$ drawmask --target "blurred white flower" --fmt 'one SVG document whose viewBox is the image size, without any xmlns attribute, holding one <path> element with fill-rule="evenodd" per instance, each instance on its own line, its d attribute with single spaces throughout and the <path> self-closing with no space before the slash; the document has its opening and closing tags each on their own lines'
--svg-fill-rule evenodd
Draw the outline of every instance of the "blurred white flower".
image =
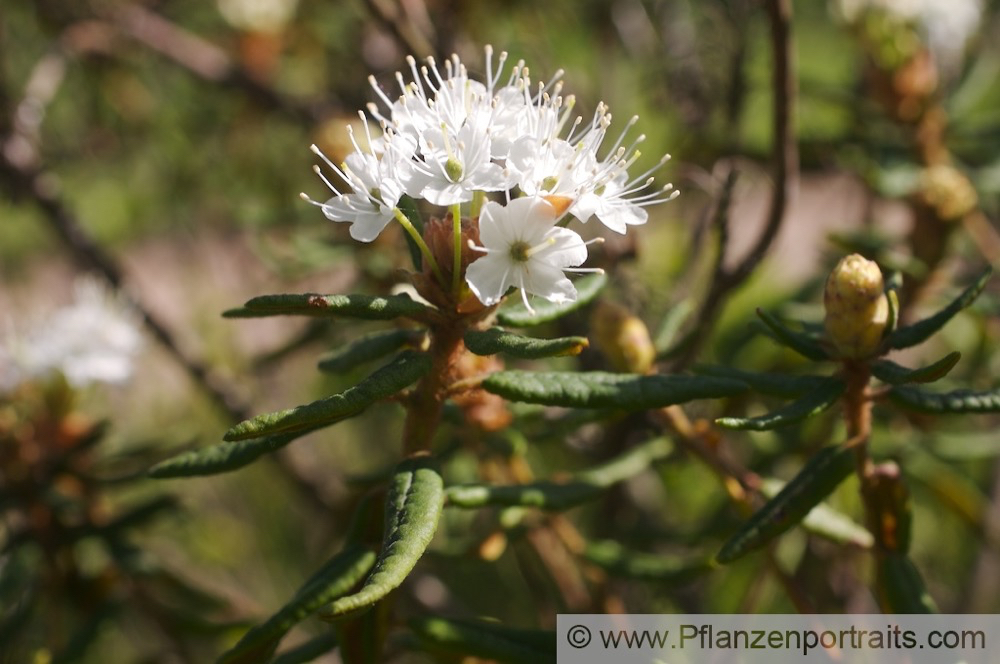
<svg viewBox="0 0 1000 664">
<path fill-rule="evenodd" d="M 121 383 L 130 378 L 133 368 L 133 360 L 143 343 L 137 316 L 124 302 L 95 281 L 83 279 L 76 282 L 74 302 L 19 334 L 8 328 L 0 351 L 0 367 L 5 368 L 0 386 L 8 390 L 26 380 L 44 377 L 54 372 L 61 372 L 73 387 L 82 387 L 92 383 Z"/>
<path fill-rule="evenodd" d="M 220 13 L 227 22 L 238 29 L 265 32 L 277 32 L 287 24 L 294 15 L 298 4 L 298 0 L 217 0 L 217 5 Z"/>
<path fill-rule="evenodd" d="M 497 304 L 511 287 L 520 288 L 525 306 L 531 310 L 527 295 L 534 294 L 556 303 L 575 300 L 577 294 L 576 289 L 564 273 L 568 271 L 594 271 L 592 270 L 570 270 L 586 261 L 588 253 L 586 244 L 577 233 L 555 225 L 561 215 L 552 204 L 539 197 L 523 197 L 510 201 L 505 207 L 493 201 L 485 204 L 479 220 L 479 236 L 483 246 L 473 248 L 486 254 L 470 264 L 466 272 L 466 279 L 472 291 L 483 304 L 490 305 Z"/>
</svg>

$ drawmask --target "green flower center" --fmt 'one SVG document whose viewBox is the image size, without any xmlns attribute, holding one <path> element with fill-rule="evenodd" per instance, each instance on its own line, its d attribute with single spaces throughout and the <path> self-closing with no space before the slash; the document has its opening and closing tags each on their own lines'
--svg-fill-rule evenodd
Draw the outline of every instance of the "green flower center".
<svg viewBox="0 0 1000 664">
<path fill-rule="evenodd" d="M 531 253 L 531 247 L 527 242 L 521 241 L 517 241 L 512 243 L 509 250 L 509 254 L 512 261 L 522 263 L 528 261 Z"/>
</svg>

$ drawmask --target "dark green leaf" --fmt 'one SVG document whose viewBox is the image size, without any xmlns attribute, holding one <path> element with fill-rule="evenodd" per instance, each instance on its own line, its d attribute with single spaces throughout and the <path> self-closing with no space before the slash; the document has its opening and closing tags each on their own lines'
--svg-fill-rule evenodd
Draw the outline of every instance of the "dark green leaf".
<svg viewBox="0 0 1000 664">
<path fill-rule="evenodd" d="M 973 302 L 983 290 L 992 273 L 992 269 L 987 269 L 980 277 L 952 302 L 942 310 L 930 317 L 910 325 L 899 328 L 888 337 L 887 344 L 890 349 L 900 349 L 914 346 L 924 341 L 938 331 L 954 316 Z"/>
<path fill-rule="evenodd" d="M 630 551 L 614 540 L 605 540 L 588 544 L 583 555 L 585 559 L 616 576 L 672 584 L 683 584 L 705 574 L 715 566 L 713 560 L 699 559 L 693 560 L 670 556 Z"/>
<path fill-rule="evenodd" d="M 529 327 L 557 319 L 590 303 L 607 283 L 607 278 L 602 272 L 581 278 L 575 282 L 578 295 L 576 300 L 557 304 L 536 297 L 532 303 L 533 312 L 529 311 L 519 299 L 509 297 L 497 312 L 497 319 L 501 324 L 513 327 Z"/>
<path fill-rule="evenodd" d="M 405 351 L 357 385 L 338 394 L 302 406 L 258 416 L 232 427 L 224 436 L 225 441 L 236 441 L 272 435 L 311 431 L 318 427 L 327 426 L 356 415 L 373 403 L 397 393 L 417 380 L 430 369 L 431 361 L 426 354 L 410 351 Z"/>
<path fill-rule="evenodd" d="M 961 358 L 960 352 L 952 352 L 940 360 L 930 365 L 917 369 L 911 369 L 884 359 L 875 361 L 870 364 L 872 374 L 880 380 L 888 384 L 897 385 L 909 383 L 927 383 L 936 381 L 948 374 Z"/>
<path fill-rule="evenodd" d="M 608 487 L 637 475 L 656 461 L 666 457 L 673 448 L 666 439 L 656 438 L 634 448 L 609 462 L 579 473 L 560 482 L 552 481 L 542 481 L 516 485 L 462 485 L 449 487 L 446 491 L 447 505 L 463 508 L 478 508 L 491 505 L 533 507 L 558 511 L 567 509 L 598 497 Z"/>
<path fill-rule="evenodd" d="M 824 503 L 820 503 L 813 508 L 802 521 L 803 528 L 809 532 L 839 544 L 847 544 L 866 549 L 871 548 L 874 544 L 874 538 L 870 531 L 847 516 Z M 768 479 L 763 482 L 761 490 L 765 497 L 770 498 L 776 497 L 787 484 L 777 479 Z"/>
<path fill-rule="evenodd" d="M 252 463 L 262 456 L 282 448 L 310 431 L 296 431 L 296 432 L 251 439 L 237 442 L 226 442 L 183 453 L 157 464 L 150 469 L 149 474 L 152 478 L 163 479 L 213 475 L 233 471 Z"/>
<path fill-rule="evenodd" d="M 846 388 L 843 382 L 834 378 L 828 378 L 816 386 L 812 391 L 783 407 L 761 416 L 748 418 L 732 417 L 719 418 L 715 422 L 720 426 L 731 429 L 763 431 L 788 426 L 818 414 L 832 406 L 840 397 Z"/>
<path fill-rule="evenodd" d="M 761 309 L 757 309 L 757 314 L 773 335 L 777 341 L 790 348 L 806 358 L 816 361 L 830 360 L 830 355 L 818 339 L 802 332 L 795 331 L 789 328 L 774 315 Z"/>
<path fill-rule="evenodd" d="M 964 389 L 942 393 L 933 393 L 911 386 L 894 386 L 889 392 L 889 398 L 898 405 L 916 411 L 934 414 L 963 413 L 993 413 L 1000 412 L 1000 388 L 983 391 L 975 391 Z"/>
<path fill-rule="evenodd" d="M 403 195 L 398 202 L 398 208 L 406 216 L 417 231 L 419 235 L 423 235 L 424 223 L 418 207 L 415 200 L 407 195 Z M 415 270 L 418 272 L 422 271 L 422 263 L 423 257 L 419 247 L 408 232 L 403 234 L 406 240 L 410 254 Z"/>
<path fill-rule="evenodd" d="M 418 636 L 422 646 L 434 653 L 460 655 L 513 664 L 550 664 L 556 658 L 556 636 L 554 632 L 511 628 L 498 622 L 445 619 L 437 617 L 411 619 L 409 625 Z"/>
<path fill-rule="evenodd" d="M 855 466 L 855 449 L 842 446 L 833 446 L 825 448 L 815 455 L 791 481 L 773 498 L 754 514 L 722 548 L 716 558 L 719 563 L 727 564 L 766 544 L 803 520 L 810 511 L 823 500 L 851 473 Z"/>
<path fill-rule="evenodd" d="M 403 582 L 425 551 L 435 533 L 444 502 L 443 481 L 429 457 L 418 457 L 404 461 L 399 465 L 390 485 L 386 503 L 385 524 L 382 546 L 375 567 L 358 592 L 335 601 L 324 610 L 321 617 L 330 620 L 364 610 L 383 598 Z"/>
<path fill-rule="evenodd" d="M 251 299 L 241 308 L 232 309 L 224 312 L 223 316 L 229 318 L 251 318 L 284 315 L 299 315 L 317 317 L 347 317 L 368 320 L 387 320 L 403 317 L 407 317 L 421 320 L 434 310 L 412 299 L 407 295 L 403 294 L 385 297 L 364 295 L 324 295 L 307 293 L 305 294 L 286 294 L 261 296 Z"/>
<path fill-rule="evenodd" d="M 498 327 L 494 327 L 487 330 L 469 330 L 465 335 L 464 341 L 467 348 L 472 353 L 484 356 L 502 354 L 521 359 L 537 359 L 556 356 L 577 355 L 590 344 L 586 337 L 568 337 L 553 339 L 536 339 L 515 334 Z"/>
<path fill-rule="evenodd" d="M 401 329 L 377 332 L 363 336 L 338 349 L 327 354 L 319 360 L 318 367 L 321 371 L 333 373 L 345 373 L 365 363 L 378 359 L 398 350 L 403 347 L 417 343 L 424 335 L 423 331 Z"/>
<path fill-rule="evenodd" d="M 923 580 L 918 570 L 908 556 L 888 553 L 881 556 L 878 562 L 877 573 L 878 595 L 883 612 L 903 614 L 929 614 L 938 612 L 937 606 L 925 587 Z"/>
<path fill-rule="evenodd" d="M 219 664 L 248 664 L 268 661 L 283 636 L 297 624 L 330 602 L 344 595 L 364 579 L 374 565 L 376 557 L 375 553 L 361 546 L 351 546 L 335 556 L 302 585 L 291 600 L 265 622 L 247 632 L 236 645 L 218 659 Z"/>
<path fill-rule="evenodd" d="M 764 373 L 752 372 L 721 366 L 700 365 L 693 368 L 697 373 L 701 374 L 733 379 L 741 381 L 749 385 L 752 390 L 762 394 L 791 398 L 801 395 L 815 389 L 828 380 L 826 376 L 804 375 L 789 375 L 777 373 Z"/>
<path fill-rule="evenodd" d="M 299 646 L 279 655 L 272 660 L 270 664 L 306 664 L 333 650 L 337 645 L 336 635 L 331 631 L 316 637 Z"/>
<path fill-rule="evenodd" d="M 742 382 L 724 378 L 678 375 L 645 375 L 596 372 L 537 372 L 513 370 L 496 372 L 484 380 L 482 388 L 510 400 L 548 405 L 581 408 L 612 408 L 628 410 L 642 410 L 682 403 L 696 399 L 725 397 L 745 392 L 749 387 Z"/>
</svg>

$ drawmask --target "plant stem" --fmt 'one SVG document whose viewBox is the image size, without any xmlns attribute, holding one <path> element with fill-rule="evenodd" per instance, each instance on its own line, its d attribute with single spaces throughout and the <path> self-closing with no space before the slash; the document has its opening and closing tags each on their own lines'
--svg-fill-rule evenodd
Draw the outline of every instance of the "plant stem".
<svg viewBox="0 0 1000 664">
<path fill-rule="evenodd" d="M 452 206 L 453 230 L 453 259 L 452 292 L 457 302 L 459 296 L 461 283 L 461 277 L 460 273 L 461 269 L 462 248 L 461 217 L 461 206 L 459 202 Z"/>
<path fill-rule="evenodd" d="M 415 242 L 424 258 L 428 263 L 442 286 L 446 286 L 446 282 L 439 266 L 433 255 L 420 234 L 406 215 L 399 208 L 395 208 L 394 213 L 395 217 Z"/>
<path fill-rule="evenodd" d="M 448 387 L 454 382 L 454 366 L 464 349 L 463 339 L 465 328 L 460 319 L 449 318 L 434 326 L 431 333 L 432 342 L 429 350 L 432 360 L 432 365 L 428 374 L 422 379 L 413 392 L 407 405 L 408 410 L 403 432 L 404 454 L 409 457 L 415 453 L 429 451 L 433 438 L 441 419 L 443 405 L 449 395 Z"/>
</svg>

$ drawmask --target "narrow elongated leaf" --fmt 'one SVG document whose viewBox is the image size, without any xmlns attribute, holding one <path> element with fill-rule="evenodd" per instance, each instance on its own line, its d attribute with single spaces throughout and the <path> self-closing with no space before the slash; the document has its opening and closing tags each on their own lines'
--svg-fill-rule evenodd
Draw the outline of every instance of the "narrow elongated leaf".
<svg viewBox="0 0 1000 664">
<path fill-rule="evenodd" d="M 879 557 L 877 569 L 878 596 L 884 613 L 915 614 L 929 614 L 938 612 L 937 606 L 927 590 L 919 571 L 907 555 L 889 553 Z"/>
<path fill-rule="evenodd" d="M 642 410 L 682 403 L 696 399 L 725 397 L 745 392 L 749 387 L 743 382 L 725 378 L 678 375 L 646 375 L 599 372 L 539 372 L 513 370 L 496 372 L 485 379 L 482 385 L 484 389 L 512 401 L 520 401 L 545 405 L 581 408 L 612 408 L 628 410 Z"/>
<path fill-rule="evenodd" d="M 299 588 L 291 600 L 266 621 L 247 632 L 236 645 L 219 658 L 219 664 L 248 664 L 268 661 L 284 635 L 298 623 L 335 599 L 344 595 L 364 579 L 375 563 L 376 553 L 362 546 L 351 546 L 333 557 Z"/>
<path fill-rule="evenodd" d="M 889 392 L 889 398 L 898 405 L 913 410 L 932 414 L 983 413 L 993 413 L 1000 412 L 1000 388 L 983 391 L 976 391 L 964 389 L 942 393 L 933 393 L 911 386 L 894 386 Z"/>
<path fill-rule="evenodd" d="M 373 403 L 397 393 L 417 380 L 430 369 L 431 361 L 427 355 L 411 351 L 405 351 L 357 385 L 342 392 L 306 405 L 258 416 L 232 427 L 224 436 L 225 441 L 236 441 L 273 435 L 313 430 L 318 427 L 326 426 L 356 415 Z"/>
<path fill-rule="evenodd" d="M 436 530 L 444 502 L 443 482 L 429 457 L 419 457 L 406 460 L 399 465 L 390 485 L 386 503 L 385 524 L 382 547 L 374 568 L 358 592 L 335 601 L 324 610 L 321 617 L 330 620 L 366 609 L 383 598 L 403 582 L 427 548 Z"/>
<path fill-rule="evenodd" d="M 936 381 L 948 374 L 961 358 L 960 352 L 952 352 L 940 360 L 928 366 L 916 369 L 907 368 L 888 360 L 877 360 L 869 365 L 874 376 L 885 383 L 896 385 L 911 383 L 927 383 Z"/>
<path fill-rule="evenodd" d="M 564 510 L 596 498 L 608 487 L 637 475 L 656 461 L 666 457 L 674 448 L 665 438 L 656 438 L 634 448 L 609 462 L 579 473 L 561 482 L 553 481 L 542 481 L 516 485 L 461 485 L 449 487 L 446 491 L 447 505 L 462 508 L 479 508 L 491 505 L 533 507 L 549 510 Z"/>
<path fill-rule="evenodd" d="M 519 298 L 509 298 L 500 308 L 497 313 L 497 320 L 503 325 L 514 327 L 529 327 L 554 320 L 583 307 L 590 303 L 606 285 L 607 278 L 602 272 L 584 277 L 574 283 L 577 290 L 577 299 L 571 302 L 553 303 L 536 297 L 531 303 L 533 312 L 528 310 Z"/>
<path fill-rule="evenodd" d="M 774 315 L 762 309 L 757 309 L 757 314 L 765 325 L 779 342 L 807 358 L 816 361 L 829 360 L 830 356 L 818 339 L 802 332 L 798 332 L 789 328 Z"/>
<path fill-rule="evenodd" d="M 939 330 L 952 318 L 963 309 L 969 306 L 975 300 L 985 287 L 992 273 L 992 269 L 987 269 L 982 275 L 950 304 L 932 316 L 910 325 L 899 328 L 888 337 L 887 343 L 889 348 L 896 349 L 911 347 L 923 342 Z"/>
<path fill-rule="evenodd" d="M 153 466 L 148 472 L 151 477 L 160 479 L 205 476 L 219 474 L 236 470 L 250 464 L 262 456 L 282 448 L 310 431 L 296 431 L 298 432 L 256 438 L 235 442 L 224 442 L 204 448 L 183 453 Z"/>
<path fill-rule="evenodd" d="M 817 505 L 823 500 L 851 473 L 855 466 L 855 450 L 842 446 L 826 447 L 815 455 L 791 481 L 748 520 L 725 544 L 716 557 L 717 562 L 727 564 L 764 545 L 800 522 Z"/>
<path fill-rule="evenodd" d="M 395 330 L 377 332 L 361 337 L 338 349 L 327 354 L 320 359 L 318 366 L 320 371 L 332 373 L 342 373 L 347 372 L 363 364 L 380 358 L 418 341 L 423 335 L 423 331 L 399 329 Z"/>
<path fill-rule="evenodd" d="M 502 353 L 511 357 L 523 359 L 536 359 L 556 356 L 577 355 L 590 344 L 587 338 L 578 336 L 553 339 L 537 339 L 515 334 L 498 327 L 494 327 L 487 330 L 470 330 L 465 335 L 464 341 L 467 349 L 474 354 L 486 356 Z"/>
<path fill-rule="evenodd" d="M 589 544 L 582 555 L 585 559 L 616 576 L 659 582 L 672 585 L 685 583 L 703 575 L 715 567 L 714 561 L 710 559 L 688 559 L 672 556 L 632 551 L 627 549 L 614 540 L 605 540 Z"/>
<path fill-rule="evenodd" d="M 783 407 L 761 416 L 748 418 L 734 417 L 717 418 L 716 423 L 722 427 L 730 429 L 763 431 L 787 426 L 821 413 L 835 403 L 846 389 L 846 385 L 840 380 L 833 378 L 829 378 L 817 385 L 814 389 L 798 399 Z"/>
<path fill-rule="evenodd" d="M 513 664 L 548 664 L 556 660 L 556 637 L 555 632 L 512 628 L 495 622 L 447 619 L 439 617 L 426 617 L 411 620 L 409 624 L 418 637 L 422 646 L 434 653 L 460 655 Z"/>
<path fill-rule="evenodd" d="M 307 664 L 314 661 L 322 655 L 331 652 L 337 645 L 337 638 L 333 632 L 327 632 L 308 641 L 301 645 L 279 655 L 272 660 L 270 664 Z"/>
<path fill-rule="evenodd" d="M 749 385 L 751 389 L 762 394 L 791 398 L 799 396 L 815 389 L 828 380 L 827 376 L 805 375 L 789 375 L 777 373 L 767 373 L 751 372 L 723 366 L 716 366 L 700 365 L 693 369 L 700 374 L 728 378 L 741 381 Z"/>
<path fill-rule="evenodd" d="M 874 545 L 874 538 L 870 531 L 846 515 L 834 509 L 825 503 L 818 503 L 804 518 L 801 525 L 809 532 L 839 544 L 849 544 L 860 548 L 869 549 Z M 763 482 L 761 490 L 766 497 L 774 499 L 787 484 L 777 479 L 768 479 Z"/>
<path fill-rule="evenodd" d="M 223 316 L 229 318 L 253 318 L 286 315 L 298 315 L 314 317 L 345 317 L 369 320 L 388 320 L 403 317 L 423 320 L 433 309 L 403 294 L 384 297 L 354 294 L 350 295 L 324 295 L 312 293 L 290 294 L 268 295 L 252 298 L 242 307 L 224 311 Z"/>
</svg>

